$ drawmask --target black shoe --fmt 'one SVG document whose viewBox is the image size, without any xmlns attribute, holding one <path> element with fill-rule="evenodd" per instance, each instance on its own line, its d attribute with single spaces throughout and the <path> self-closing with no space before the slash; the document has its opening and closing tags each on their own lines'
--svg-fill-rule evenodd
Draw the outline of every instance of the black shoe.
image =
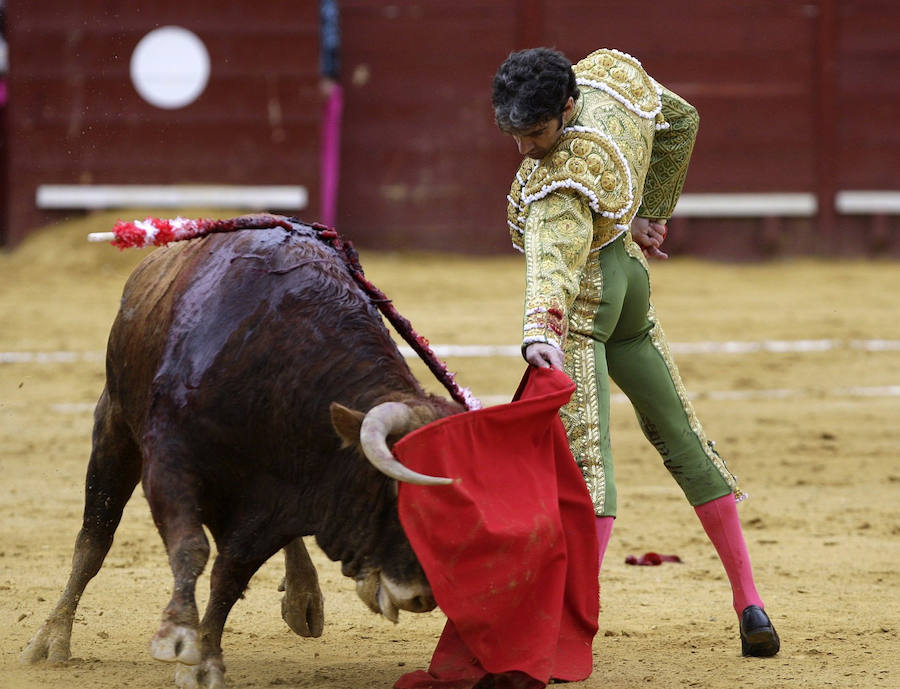
<svg viewBox="0 0 900 689">
<path fill-rule="evenodd" d="M 743 656 L 768 657 L 776 655 L 780 649 L 780 639 L 774 627 L 766 613 L 759 607 L 755 605 L 749 605 L 742 611 L 740 622 L 740 633 Z"/>
</svg>

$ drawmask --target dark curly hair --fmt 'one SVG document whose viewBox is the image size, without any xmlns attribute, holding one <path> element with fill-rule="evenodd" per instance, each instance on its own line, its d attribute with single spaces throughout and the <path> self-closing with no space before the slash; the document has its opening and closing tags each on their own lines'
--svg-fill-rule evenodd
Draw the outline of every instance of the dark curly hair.
<svg viewBox="0 0 900 689">
<path fill-rule="evenodd" d="M 496 123 L 502 131 L 522 131 L 543 123 L 553 118 L 560 117 L 569 96 L 576 100 L 579 95 L 571 62 L 560 52 L 544 47 L 512 52 L 499 68 L 493 80 L 492 97 Z"/>
</svg>

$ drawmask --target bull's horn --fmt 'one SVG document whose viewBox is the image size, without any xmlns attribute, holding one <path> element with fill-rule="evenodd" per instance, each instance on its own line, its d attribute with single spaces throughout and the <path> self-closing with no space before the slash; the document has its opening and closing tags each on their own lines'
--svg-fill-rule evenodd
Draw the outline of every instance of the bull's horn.
<svg viewBox="0 0 900 689">
<path fill-rule="evenodd" d="M 444 485 L 452 483 L 454 479 L 424 475 L 409 469 L 395 459 L 387 445 L 387 437 L 394 433 L 406 433 L 412 424 L 412 412 L 407 405 L 397 402 L 386 402 L 373 407 L 363 419 L 360 431 L 360 442 L 364 453 L 369 460 L 379 471 L 396 480 L 421 485 Z"/>
</svg>

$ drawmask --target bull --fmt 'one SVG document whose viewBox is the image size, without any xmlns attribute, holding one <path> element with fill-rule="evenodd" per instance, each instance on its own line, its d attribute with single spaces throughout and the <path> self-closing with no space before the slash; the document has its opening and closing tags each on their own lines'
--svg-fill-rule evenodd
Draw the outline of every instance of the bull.
<svg viewBox="0 0 900 689">
<path fill-rule="evenodd" d="M 76 539 L 70 576 L 57 605 L 22 653 L 23 662 L 68 660 L 74 613 L 85 587 L 101 568 L 128 499 L 139 481 L 167 551 L 174 582 L 173 593 L 149 646 L 153 658 L 176 664 L 176 686 L 225 687 L 221 638 L 227 615 L 259 567 L 281 548 L 285 550 L 283 618 L 298 635 L 320 636 L 324 611 L 317 575 L 301 537 L 312 535 L 326 556 L 342 563 L 342 574 L 356 580 L 357 593 L 370 609 L 396 622 L 399 610 L 426 612 L 436 607 L 430 586 L 397 518 L 397 479 L 429 484 L 449 481 L 412 472 L 393 459 L 388 445 L 414 428 L 465 409 L 461 403 L 427 394 L 412 374 L 373 305 L 333 246 L 323 242 L 316 229 L 292 221 L 279 227 L 210 235 L 151 253 L 129 277 L 107 344 L 105 387 L 96 406 L 82 525 Z M 205 525 L 218 547 L 210 578 L 210 598 L 201 621 L 194 588 L 210 554 Z"/>
</svg>

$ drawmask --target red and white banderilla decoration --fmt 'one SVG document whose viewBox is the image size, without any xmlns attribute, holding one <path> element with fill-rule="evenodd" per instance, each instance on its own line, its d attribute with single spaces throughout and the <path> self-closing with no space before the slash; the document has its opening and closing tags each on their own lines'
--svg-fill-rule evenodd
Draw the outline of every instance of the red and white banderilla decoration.
<svg viewBox="0 0 900 689">
<path fill-rule="evenodd" d="M 111 232 L 89 233 L 88 240 L 92 242 L 108 242 L 121 249 L 154 246 L 164 246 L 172 242 L 186 240 L 212 233 L 229 232 L 241 229 L 265 229 L 279 227 L 290 230 L 293 226 L 287 218 L 265 214 L 244 216 L 227 220 L 207 219 L 188 219 L 179 217 L 172 219 L 162 219 L 149 217 L 144 220 L 136 220 L 131 222 L 119 221 L 114 225 Z"/>
</svg>

